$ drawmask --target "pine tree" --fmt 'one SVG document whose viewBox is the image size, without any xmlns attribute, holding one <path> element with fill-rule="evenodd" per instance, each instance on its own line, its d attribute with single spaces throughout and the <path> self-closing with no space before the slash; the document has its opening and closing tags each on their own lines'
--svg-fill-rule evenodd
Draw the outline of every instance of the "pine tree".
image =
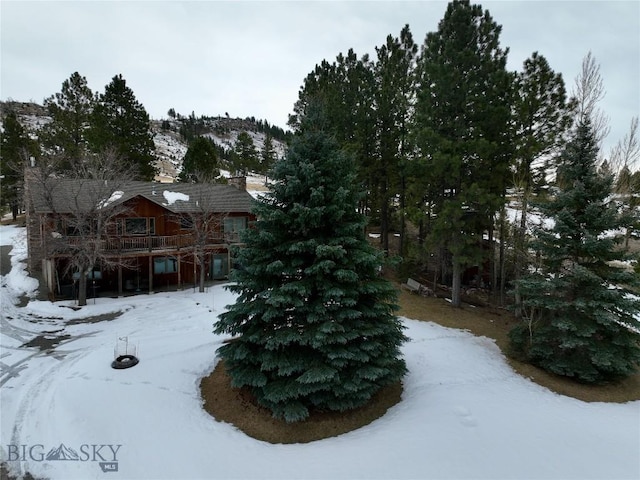
<svg viewBox="0 0 640 480">
<path fill-rule="evenodd" d="M 99 96 L 99 100 L 93 111 L 89 136 L 92 149 L 96 152 L 101 152 L 114 147 L 118 155 L 124 160 L 137 168 L 137 180 L 151 181 L 156 173 L 155 162 L 155 149 L 149 116 L 141 103 L 137 101 L 133 92 L 127 85 L 122 75 L 116 75 L 105 88 L 105 92 Z"/>
<path fill-rule="evenodd" d="M 528 193 L 536 186 L 536 180 L 540 182 L 544 172 L 536 173 L 533 166 L 534 162 L 558 151 L 566 133 L 571 125 L 573 110 L 575 106 L 572 101 L 568 101 L 565 85 L 562 75 L 553 71 L 545 57 L 536 52 L 524 62 L 523 71 L 516 77 L 517 96 L 515 100 L 516 145 L 516 175 L 518 185 Z"/>
<path fill-rule="evenodd" d="M 407 370 L 399 347 L 405 339 L 399 319 L 393 313 L 397 309 L 395 288 L 377 273 L 383 259 L 364 238 L 365 218 L 356 212 L 358 196 L 353 190 L 355 179 L 352 163 L 328 135 L 318 130 L 304 128 L 294 138 L 285 158 L 277 162 L 273 171 L 274 181 L 270 195 L 259 201 L 255 209 L 258 220 L 255 227 L 246 231 L 245 246 L 237 253 L 241 268 L 234 271 L 235 283 L 229 288 L 240 295 L 215 327 L 215 333 L 231 333 L 236 338 L 218 349 L 234 387 L 248 387 L 260 404 L 270 409 L 275 417 L 291 422 L 303 420 L 314 410 L 344 411 L 362 406 L 381 388 L 400 380 Z"/>
<path fill-rule="evenodd" d="M 377 54 L 377 61 L 374 67 L 376 86 L 374 94 L 376 126 L 378 134 L 377 157 L 373 170 L 379 181 L 379 201 L 381 241 L 384 250 L 389 251 L 389 233 L 391 228 L 392 205 L 399 195 L 400 207 L 404 208 L 406 188 L 407 146 L 407 132 L 414 89 L 413 80 L 413 65 L 417 49 L 407 24 L 401 32 L 400 39 L 388 35 L 385 45 L 376 48 Z M 404 210 L 400 214 L 401 219 L 400 240 L 402 253 L 404 241 Z"/>
<path fill-rule="evenodd" d="M 509 169 L 511 158 L 509 135 L 512 77 L 506 70 L 507 50 L 500 49 L 499 38 L 501 28 L 481 6 L 472 4 L 467 0 L 453 0 L 448 7 L 437 31 L 428 34 L 417 67 L 419 88 L 417 92 L 415 139 L 422 160 L 424 176 L 429 180 L 433 217 L 430 237 L 439 248 L 446 249 L 451 257 L 452 275 L 452 304 L 460 307 L 461 276 L 464 267 L 479 264 L 485 258 L 486 250 L 481 247 L 483 235 L 492 228 L 494 215 L 503 207 L 506 185 L 512 174 Z"/>
<path fill-rule="evenodd" d="M 359 182 L 363 183 L 366 194 L 361 200 L 359 209 L 373 215 L 378 211 L 374 206 L 378 201 L 374 198 L 380 179 L 375 170 L 377 162 L 376 144 L 377 127 L 373 116 L 375 83 L 372 63 L 367 55 L 359 59 L 353 49 L 349 49 L 347 55 L 339 54 L 333 64 L 324 60 L 307 76 L 300 90 L 298 99 L 294 106 L 294 115 L 290 115 L 288 125 L 297 133 L 308 114 L 311 105 L 322 104 L 325 114 L 324 129 L 333 136 L 342 148 L 352 154 L 355 159 Z"/>
<path fill-rule="evenodd" d="M 74 170 L 74 163 L 85 157 L 87 150 L 87 141 L 86 134 L 90 121 L 90 117 L 96 102 L 95 95 L 88 86 L 86 78 L 82 76 L 76 71 L 69 78 L 63 82 L 61 91 L 44 100 L 44 104 L 52 121 L 44 126 L 39 135 L 45 150 L 60 156 L 64 159 L 63 170 Z"/>
<path fill-rule="evenodd" d="M 515 126 L 516 130 L 515 143 L 516 147 L 515 186 L 518 190 L 520 203 L 520 222 L 515 235 L 515 274 L 518 279 L 526 264 L 527 240 L 527 221 L 530 197 L 535 190 L 546 186 L 544 166 L 546 162 L 540 162 L 557 152 L 571 123 L 573 105 L 568 101 L 562 74 L 556 74 L 550 67 L 545 57 L 535 52 L 524 62 L 523 71 L 517 75 L 517 95 L 515 105 Z M 516 316 L 519 317 L 519 293 L 516 289 Z M 541 171 L 533 167 L 535 162 L 542 165 Z"/>
<path fill-rule="evenodd" d="M 195 183 L 204 182 L 214 182 L 220 175 L 217 152 L 215 146 L 212 141 L 204 137 L 198 136 L 190 144 L 182 162 L 182 169 L 178 177 L 178 181 Z"/>
<path fill-rule="evenodd" d="M 598 172 L 597 165 L 598 150 L 597 140 L 587 116 L 578 125 L 571 140 L 564 149 L 557 172 L 563 179 L 561 186 L 549 203 L 540 206 L 542 213 L 553 220 L 553 227 L 538 230 L 531 246 L 539 253 L 540 265 L 536 272 L 520 280 L 518 286 L 522 294 L 525 320 L 510 332 L 512 348 L 530 362 L 554 373 L 574 378 L 582 382 L 599 383 L 618 379 L 633 374 L 640 363 L 640 322 L 635 318 L 640 311 L 640 302 L 628 289 L 640 286 L 637 275 L 611 262 L 625 259 L 625 253 L 619 246 L 621 238 L 610 236 L 625 223 L 610 195 L 613 179 Z"/>
<path fill-rule="evenodd" d="M 266 133 L 263 143 L 263 147 L 260 153 L 260 166 L 259 171 L 262 173 L 266 173 L 270 170 L 277 159 L 277 153 L 274 146 L 273 141 L 272 135 L 270 133 Z"/>
<path fill-rule="evenodd" d="M 233 164 L 236 174 L 247 175 L 250 171 L 254 171 L 257 169 L 258 161 L 258 153 L 251 136 L 245 131 L 239 133 L 234 145 Z"/>
<path fill-rule="evenodd" d="M 13 220 L 17 218 L 22 200 L 22 190 L 23 168 L 30 155 L 35 153 L 35 145 L 13 111 L 9 111 L 3 121 L 3 127 L 0 133 L 0 205 L 8 205 L 11 209 Z"/>
</svg>

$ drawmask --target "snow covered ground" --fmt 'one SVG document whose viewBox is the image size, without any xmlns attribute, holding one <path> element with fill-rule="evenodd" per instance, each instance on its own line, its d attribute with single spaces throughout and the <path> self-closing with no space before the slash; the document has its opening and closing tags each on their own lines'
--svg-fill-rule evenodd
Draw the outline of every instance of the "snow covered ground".
<svg viewBox="0 0 640 480">
<path fill-rule="evenodd" d="M 640 479 L 640 401 L 623 404 L 586 403 L 553 393 L 514 373 L 492 340 L 427 322 L 404 319 L 410 341 L 403 348 L 409 369 L 402 401 L 374 423 L 344 435 L 307 444 L 274 445 L 252 439 L 231 425 L 214 420 L 202 408 L 198 381 L 216 366 L 214 352 L 224 338 L 211 333 L 217 315 L 235 298 L 220 285 L 200 295 L 192 290 L 115 299 L 101 298 L 76 311 L 71 302 L 30 301 L 26 307 L 16 306 L 21 294 L 34 295 L 37 284 L 24 272 L 24 228 L 2 226 L 0 230 L 1 245 L 13 245 L 11 273 L 1 278 L 2 323 L 0 345 L 1 456 L 16 476 L 28 470 L 35 476 L 53 479 L 399 479 Z M 110 366 L 118 340 L 124 338 L 139 351 L 140 363 L 131 369 L 114 370 Z M 42 335 L 60 342 L 49 352 L 22 345 Z M 102 321 L 87 323 L 78 320 L 101 315 Z"/>
</svg>

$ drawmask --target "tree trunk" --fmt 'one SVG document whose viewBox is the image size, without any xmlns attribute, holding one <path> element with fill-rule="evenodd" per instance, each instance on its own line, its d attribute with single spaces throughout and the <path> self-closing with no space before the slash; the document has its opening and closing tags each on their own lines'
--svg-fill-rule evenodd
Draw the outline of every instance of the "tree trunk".
<svg viewBox="0 0 640 480">
<path fill-rule="evenodd" d="M 86 306 L 87 304 L 86 292 L 87 288 L 87 278 L 85 270 L 81 270 L 78 281 L 78 306 Z"/>
<path fill-rule="evenodd" d="M 153 282 L 153 259 L 152 257 L 148 257 L 148 283 L 149 287 L 148 289 L 148 293 L 153 293 L 153 287 L 154 289 Z"/>
<path fill-rule="evenodd" d="M 504 306 L 505 298 L 505 280 L 506 282 L 505 273 L 505 240 L 506 232 L 505 209 L 503 206 L 503 210 L 501 215 L 500 228 L 499 265 L 500 294 L 499 299 L 499 306 Z"/>
<path fill-rule="evenodd" d="M 389 215 L 389 209 L 388 200 L 386 197 L 386 185 L 382 196 L 381 205 L 380 219 L 381 227 L 381 241 L 383 250 L 385 253 L 385 255 L 389 255 Z"/>
<path fill-rule="evenodd" d="M 123 284 L 122 259 L 118 257 L 118 296 L 122 296 L 123 294 Z"/>
<path fill-rule="evenodd" d="M 452 285 L 451 296 L 452 306 L 457 307 L 461 307 L 461 288 L 462 272 L 462 268 L 455 255 L 453 259 L 452 272 Z"/>
<path fill-rule="evenodd" d="M 205 291 L 205 261 L 204 254 L 200 256 L 199 261 L 200 270 L 199 277 L 199 293 L 204 293 Z"/>
<path fill-rule="evenodd" d="M 496 256 L 494 238 L 494 228 L 493 215 L 489 223 L 488 236 L 489 246 L 490 250 L 489 251 L 490 287 L 489 286 L 491 303 L 496 304 L 497 302 L 497 279 Z M 480 274 L 480 281 L 477 287 L 481 287 L 484 283 L 482 279 L 483 271 L 483 264 L 481 263 L 479 268 Z"/>
<path fill-rule="evenodd" d="M 406 242 L 405 237 L 406 223 L 405 219 L 406 197 L 406 179 L 403 173 L 401 176 L 401 183 L 400 206 L 400 238 L 399 253 L 403 258 L 406 254 Z"/>
<path fill-rule="evenodd" d="M 522 271 L 524 268 L 524 258 L 526 258 L 526 231 L 527 219 L 528 199 L 529 193 L 526 187 L 523 193 L 521 209 L 522 207 L 520 225 L 515 240 L 515 270 L 514 275 L 515 279 L 514 300 L 514 316 L 519 319 L 522 318 L 522 300 L 517 281 L 521 278 Z"/>
<path fill-rule="evenodd" d="M 181 256 L 179 252 L 177 255 L 177 271 L 178 285 L 178 289 L 181 290 L 183 289 L 182 285 L 181 270 Z"/>
</svg>

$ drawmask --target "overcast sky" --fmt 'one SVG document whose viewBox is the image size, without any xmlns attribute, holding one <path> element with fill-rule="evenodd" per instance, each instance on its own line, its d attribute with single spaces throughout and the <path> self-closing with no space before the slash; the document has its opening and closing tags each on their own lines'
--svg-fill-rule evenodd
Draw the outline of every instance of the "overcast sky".
<svg viewBox="0 0 640 480">
<path fill-rule="evenodd" d="M 171 107 L 183 114 L 253 116 L 284 128 L 305 76 L 324 59 L 332 62 L 339 53 L 353 48 L 358 55 L 373 54 L 389 33 L 397 37 L 405 24 L 409 24 L 416 43 L 422 46 L 427 32 L 435 31 L 448 2 L 434 1 L 257 1 L 103 1 L 0 1 L 1 24 L 0 98 L 42 103 L 43 99 L 61 90 L 61 83 L 76 71 L 86 78 L 93 91 L 102 92 L 113 76 L 120 73 L 153 119 L 164 118 Z M 591 50 L 600 66 L 607 94 L 601 105 L 611 120 L 612 131 L 604 146 L 609 147 L 627 132 L 632 117 L 640 115 L 640 1 L 514 1 L 478 1 L 502 27 L 501 46 L 510 48 L 508 69 L 520 71 L 524 60 L 537 50 L 546 57 L 554 70 L 562 73 L 571 90 L 585 55 Z"/>
</svg>

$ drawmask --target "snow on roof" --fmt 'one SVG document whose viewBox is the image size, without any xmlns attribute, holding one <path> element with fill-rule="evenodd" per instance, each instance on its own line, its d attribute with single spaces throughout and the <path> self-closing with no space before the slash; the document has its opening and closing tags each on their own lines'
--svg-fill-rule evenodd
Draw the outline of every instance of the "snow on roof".
<svg viewBox="0 0 640 480">
<path fill-rule="evenodd" d="M 98 208 L 102 208 L 106 207 L 110 204 L 118 200 L 124 195 L 123 191 L 117 190 L 119 191 L 114 191 L 109 198 L 98 203 Z"/>
<path fill-rule="evenodd" d="M 75 212 L 79 209 L 87 212 L 95 208 L 102 209 L 140 197 L 144 198 L 176 213 L 201 210 L 196 201 L 204 202 L 211 211 L 222 212 L 250 212 L 253 205 L 251 194 L 227 184 L 173 184 L 133 181 L 120 183 L 112 188 L 101 181 L 78 179 L 50 179 L 47 183 L 47 188 L 37 182 L 31 183 L 29 191 L 35 212 L 44 213 L 56 212 L 61 213 Z M 47 193 L 51 198 L 47 199 Z"/>
<path fill-rule="evenodd" d="M 189 195 L 183 194 L 185 193 L 175 192 L 165 190 L 163 193 L 164 198 L 168 201 L 168 205 L 171 205 L 178 201 L 189 201 Z"/>
</svg>

